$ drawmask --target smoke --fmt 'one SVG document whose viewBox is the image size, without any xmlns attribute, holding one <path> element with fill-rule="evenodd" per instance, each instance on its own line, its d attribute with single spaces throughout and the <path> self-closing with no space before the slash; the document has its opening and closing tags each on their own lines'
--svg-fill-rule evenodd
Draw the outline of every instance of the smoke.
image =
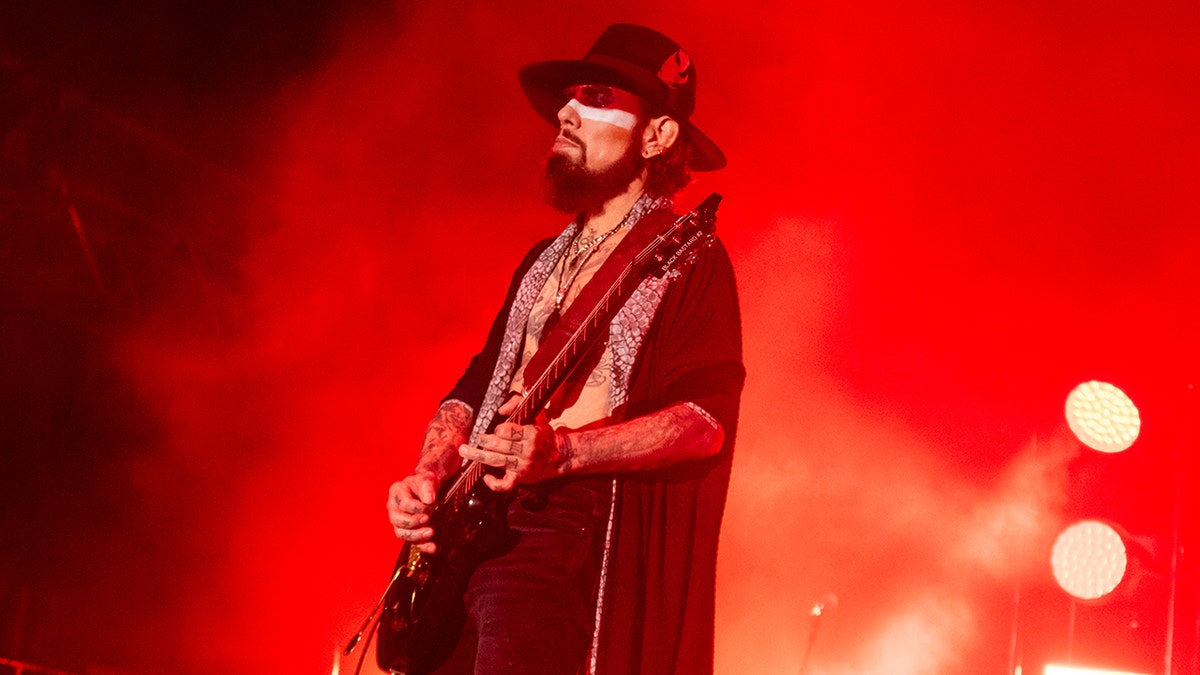
<svg viewBox="0 0 1200 675">
<path fill-rule="evenodd" d="M 839 221 L 783 217 L 755 233 L 753 244 L 740 250 L 742 296 L 756 299 L 745 308 L 747 363 L 752 376 L 748 384 L 719 567 L 718 671 L 793 672 L 798 668 L 814 619 L 808 614 L 814 600 L 831 591 L 840 598 L 840 608 L 824 615 L 810 667 L 814 673 L 974 673 L 971 663 L 1005 663 L 1014 608 L 1009 605 L 1012 590 L 1043 566 L 1064 505 L 1068 463 L 1076 448 L 1060 442 L 1035 442 L 1032 420 L 1020 447 L 1004 447 L 1013 434 L 988 437 L 983 429 L 972 436 L 1008 457 L 997 469 L 982 471 L 944 436 L 912 426 L 901 405 L 889 410 L 868 406 L 829 373 L 827 341 L 851 298 L 843 284 L 853 257 L 837 237 Z"/>
<path fill-rule="evenodd" d="M 115 347 L 156 425 L 122 469 L 163 554 L 148 563 L 182 581 L 163 601 L 168 622 L 153 638 L 194 673 L 326 669 L 385 584 L 397 546 L 383 515 L 386 487 L 411 467 L 426 419 L 480 343 L 514 266 L 532 241 L 557 233 L 563 219 L 540 202 L 539 168 L 552 132 L 526 107 L 514 73 L 522 63 L 580 54 L 617 15 L 678 34 L 705 72 L 696 120 L 731 156 L 731 166 L 681 195 L 682 207 L 719 188 L 722 233 L 740 275 L 749 376 L 726 521 L 718 590 L 718 672 L 794 672 L 802 656 L 812 600 L 833 591 L 842 602 L 823 619 L 813 673 L 978 673 L 977 662 L 1004 663 L 1012 586 L 1039 560 L 1062 501 L 1064 449 L 1031 443 L 1043 401 L 1035 395 L 1102 345 L 1080 356 L 1076 320 L 1089 306 L 1133 316 L 1127 300 L 1108 308 L 1102 301 L 1064 312 L 1094 269 L 1121 248 L 1149 267 L 1167 247 L 1166 233 L 1130 241 L 1096 236 L 1091 199 L 1127 178 L 1137 191 L 1166 179 L 1166 169 L 1145 176 L 1078 167 L 1072 151 L 1175 106 L 1168 94 L 1142 108 L 1102 120 L 1093 106 L 1056 93 L 1074 69 L 1050 69 L 1041 31 L 1054 34 L 1063 17 L 1035 16 L 1030 32 L 1016 30 L 982 10 L 749 8 L 732 18 L 724 5 L 504 8 L 449 3 L 366 10 L 335 30 L 337 49 L 320 68 L 304 73 L 249 111 L 263 152 L 254 172 L 255 196 L 243 204 L 245 249 L 235 274 L 204 306 L 165 311 L 138 326 Z M 1111 29 L 1101 18 L 1063 49 L 1074 61 Z M 1151 295 L 1172 273 L 1122 279 Z M 1159 306 L 1175 308 L 1196 284 L 1188 281 L 1163 295 Z M 1141 52 L 1119 43 L 1094 57 L 1110 63 Z M 1163 252 L 1162 264 L 1178 272 L 1193 256 Z M 1096 83 L 1082 83 L 1092 103 L 1109 101 Z M 1171 331 L 1194 325 L 1185 316 L 1166 322 Z"/>
<path fill-rule="evenodd" d="M 887 624 L 864 640 L 860 653 L 848 659 L 846 664 L 828 669 L 813 668 L 812 672 L 824 675 L 920 675 L 936 672 L 969 672 L 970 664 L 963 659 L 962 646 L 978 638 L 979 618 L 967 598 L 929 589 L 922 593 L 915 593 L 889 617 Z"/>
<path fill-rule="evenodd" d="M 862 415 L 856 405 L 827 390 L 815 389 L 794 404 L 809 409 L 803 428 L 776 418 L 771 435 L 752 434 L 742 443 L 723 540 L 719 601 L 726 630 L 720 634 L 719 661 L 728 673 L 751 666 L 757 672 L 790 672 L 797 667 L 812 619 L 806 614 L 814 599 L 830 589 L 840 598 L 840 609 L 825 616 L 813 662 L 813 673 L 889 673 L 970 672 L 969 662 L 1002 662 L 1014 609 L 1005 604 L 1015 587 L 1046 561 L 1060 518 L 1070 452 L 1056 452 L 1031 443 L 990 486 L 939 461 L 940 449 L 927 445 L 893 422 Z"/>
</svg>

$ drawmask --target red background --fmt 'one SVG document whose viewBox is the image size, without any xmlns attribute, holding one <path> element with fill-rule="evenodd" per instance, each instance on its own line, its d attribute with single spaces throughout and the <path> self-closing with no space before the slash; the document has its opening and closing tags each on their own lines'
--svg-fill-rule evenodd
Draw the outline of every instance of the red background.
<svg viewBox="0 0 1200 675">
<path fill-rule="evenodd" d="M 558 232 L 565 220 L 542 203 L 539 170 L 553 133 L 522 100 L 514 72 L 530 61 L 579 56 L 609 22 L 642 22 L 672 35 L 692 53 L 700 77 L 696 122 L 727 151 L 729 169 L 695 177 L 680 206 L 724 193 L 718 228 L 740 276 L 748 381 L 719 562 L 717 672 L 797 673 L 812 626 L 809 608 L 826 592 L 841 600 L 823 620 L 810 667 L 813 674 L 998 673 L 1068 655 L 1068 604 L 1048 579 L 1049 544 L 1065 522 L 1086 513 L 1113 518 L 1149 541 L 1148 578 L 1135 598 L 1078 612 L 1074 657 L 1100 665 L 1161 671 L 1165 609 L 1163 535 L 1169 532 L 1174 449 L 1186 489 L 1184 542 L 1194 542 L 1195 408 L 1200 253 L 1197 106 L 1200 101 L 1200 10 L 1194 3 L 870 2 L 849 3 L 523 3 L 518 7 L 462 2 L 194 8 L 134 2 L 102 10 L 67 1 L 13 11 L 5 33 L 5 266 L 6 472 L 0 593 L 0 655 L 78 671 L 105 666 L 132 673 L 324 673 L 381 591 L 398 548 L 383 515 L 386 487 L 410 469 L 428 416 L 481 342 L 513 268 L 532 241 Z M 1113 381 L 1143 406 L 1144 438 L 1117 458 L 1080 452 L 1059 421 L 1066 392 L 1087 378 Z M 1177 667 L 1195 673 L 1195 567 L 1184 564 Z M 64 209 L 74 205 L 97 266 L 95 277 Z"/>
</svg>

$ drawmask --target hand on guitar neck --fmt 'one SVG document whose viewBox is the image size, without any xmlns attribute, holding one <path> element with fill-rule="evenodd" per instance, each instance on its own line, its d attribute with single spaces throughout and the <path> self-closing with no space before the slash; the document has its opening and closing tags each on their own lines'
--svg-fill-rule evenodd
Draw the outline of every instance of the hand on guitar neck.
<svg viewBox="0 0 1200 675">
<path fill-rule="evenodd" d="M 505 492 L 512 490 L 518 484 L 529 484 L 556 477 L 563 474 L 567 458 L 562 450 L 559 435 L 545 422 L 524 425 L 506 422 L 498 425 L 493 434 L 480 434 L 474 446 L 464 444 L 459 447 L 459 454 L 463 459 L 504 470 L 503 476 L 484 475 L 483 480 L 486 486 L 494 491 Z M 514 412 L 524 399 L 519 394 L 514 396 L 500 408 L 497 413 L 507 416 Z"/>
</svg>

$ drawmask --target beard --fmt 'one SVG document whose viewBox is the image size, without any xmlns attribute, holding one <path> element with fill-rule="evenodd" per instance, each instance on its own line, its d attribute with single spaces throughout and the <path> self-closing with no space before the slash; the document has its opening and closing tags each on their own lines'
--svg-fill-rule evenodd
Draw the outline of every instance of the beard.
<svg viewBox="0 0 1200 675">
<path fill-rule="evenodd" d="M 625 192 L 631 182 L 641 174 L 645 162 L 632 142 L 627 151 L 610 166 L 598 171 L 588 170 L 584 164 L 586 159 L 586 147 L 581 153 L 579 161 L 564 153 L 552 152 L 547 159 L 544 173 L 547 198 L 551 206 L 557 210 L 571 214 L 592 212 L 598 209 L 609 200 Z"/>
</svg>

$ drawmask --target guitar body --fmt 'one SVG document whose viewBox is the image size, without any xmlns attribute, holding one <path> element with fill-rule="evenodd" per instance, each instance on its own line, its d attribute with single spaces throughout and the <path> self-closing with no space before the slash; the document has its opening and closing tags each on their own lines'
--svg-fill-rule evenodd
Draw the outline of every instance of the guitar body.
<svg viewBox="0 0 1200 675">
<path fill-rule="evenodd" d="M 502 550 L 508 531 L 506 524 L 507 496 L 493 492 L 479 480 L 470 489 L 448 500 L 439 499 L 440 506 L 431 514 L 430 525 L 437 534 L 438 553 L 424 554 L 410 544 L 404 546 L 397 561 L 394 580 L 386 594 L 378 632 L 377 662 L 381 669 L 400 673 L 418 673 L 430 670 L 448 657 L 458 641 L 464 619 L 462 599 L 472 571 L 481 562 Z M 457 484 L 458 473 L 448 481 L 448 485 Z"/>
</svg>

